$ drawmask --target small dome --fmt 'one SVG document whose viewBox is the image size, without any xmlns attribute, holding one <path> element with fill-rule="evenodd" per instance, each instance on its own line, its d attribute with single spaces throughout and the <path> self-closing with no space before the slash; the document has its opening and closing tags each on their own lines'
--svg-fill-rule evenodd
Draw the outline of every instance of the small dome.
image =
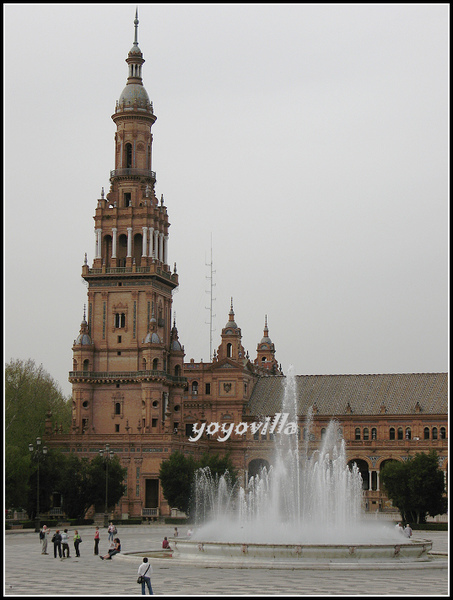
<svg viewBox="0 0 453 600">
<path fill-rule="evenodd" d="M 182 348 L 180 343 L 178 340 L 174 340 L 171 345 L 171 350 L 178 351 L 182 351 Z"/>
<path fill-rule="evenodd" d="M 129 56 L 131 55 L 135 55 L 137 54 L 142 55 L 142 53 L 138 45 L 134 44 L 129 52 Z"/>
<path fill-rule="evenodd" d="M 160 344 L 162 342 L 161 341 L 157 333 L 153 332 L 154 333 L 149 332 L 146 337 L 144 341 L 146 343 Z"/>
<path fill-rule="evenodd" d="M 92 345 L 92 342 L 90 337 L 87 333 L 83 333 L 78 336 L 76 340 L 76 345 Z"/>
<path fill-rule="evenodd" d="M 124 104 L 133 106 L 135 103 L 140 107 L 146 108 L 150 103 L 149 97 L 147 92 L 143 85 L 130 83 L 126 85 L 122 92 L 118 101 L 120 105 Z"/>
</svg>

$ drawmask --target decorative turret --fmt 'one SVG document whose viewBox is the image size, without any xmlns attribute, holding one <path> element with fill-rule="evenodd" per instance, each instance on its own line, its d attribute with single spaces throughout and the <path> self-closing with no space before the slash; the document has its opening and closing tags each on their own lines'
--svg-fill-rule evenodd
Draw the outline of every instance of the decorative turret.
<svg viewBox="0 0 453 600">
<path fill-rule="evenodd" d="M 265 369 L 270 374 L 277 374 L 280 370 L 277 362 L 275 358 L 275 347 L 270 338 L 267 321 L 267 315 L 265 315 L 265 322 L 263 336 L 257 347 L 257 357 L 253 363 L 261 369 Z"/>
<path fill-rule="evenodd" d="M 231 303 L 228 321 L 222 331 L 221 337 L 222 341 L 217 351 L 216 359 L 219 361 L 225 358 L 230 358 L 236 361 L 246 361 L 246 354 L 241 342 L 241 330 L 237 325 L 235 321 L 235 316 L 233 308 L 233 298 L 231 298 Z"/>
</svg>

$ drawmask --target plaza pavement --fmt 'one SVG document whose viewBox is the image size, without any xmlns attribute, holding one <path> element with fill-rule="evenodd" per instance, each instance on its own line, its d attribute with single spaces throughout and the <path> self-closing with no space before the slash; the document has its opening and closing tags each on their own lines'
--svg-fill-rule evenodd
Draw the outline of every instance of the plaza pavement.
<svg viewBox="0 0 453 600">
<path fill-rule="evenodd" d="M 183 563 L 171 558 L 150 559 L 153 568 L 152 583 L 154 594 L 174 596 L 207 595 L 213 596 L 228 595 L 327 596 L 332 595 L 359 596 L 430 596 L 449 595 L 449 574 L 447 556 L 449 545 L 448 532 L 414 532 L 414 539 L 431 539 L 436 557 L 431 563 L 394 564 L 384 568 L 378 562 L 365 567 L 350 564 L 338 565 L 320 564 L 315 568 L 293 570 L 276 568 L 223 568 Z M 123 553 L 108 561 L 102 561 L 93 554 L 94 526 L 77 527 L 83 541 L 80 547 L 80 558 L 76 558 L 72 543 L 70 544 L 71 558 L 61 559 L 53 557 L 53 545 L 49 542 L 47 555 L 42 555 L 38 534 L 31 530 L 6 531 L 4 538 L 4 595 L 29 596 L 120 596 L 141 595 L 141 586 L 136 583 L 137 570 L 142 558 L 126 553 L 160 549 L 163 536 L 172 537 L 175 525 L 150 524 L 135 526 L 118 526 L 118 536 L 121 540 Z M 100 552 L 105 554 L 108 550 L 107 531 L 101 528 Z M 185 535 L 187 527 L 179 527 L 180 535 Z M 74 529 L 69 530 L 71 540 Z"/>
</svg>

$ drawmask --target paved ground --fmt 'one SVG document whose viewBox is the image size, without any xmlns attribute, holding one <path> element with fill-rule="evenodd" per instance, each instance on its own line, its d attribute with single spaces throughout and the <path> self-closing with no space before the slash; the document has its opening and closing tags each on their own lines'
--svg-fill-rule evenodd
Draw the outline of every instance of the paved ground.
<svg viewBox="0 0 453 600">
<path fill-rule="evenodd" d="M 430 563 L 421 563 L 382 569 L 382 565 L 375 564 L 365 569 L 348 566 L 334 568 L 326 564 L 316 569 L 289 570 L 261 568 L 257 569 L 207 568 L 200 565 L 182 564 L 171 558 L 152 559 L 152 586 L 156 595 L 186 596 L 191 595 L 313 595 L 362 595 L 374 596 L 389 595 L 427 596 L 449 595 L 449 574 L 446 557 L 449 545 L 448 532 L 415 532 L 414 539 L 432 539 L 434 552 L 444 553 Z M 109 561 L 102 561 L 93 554 L 93 527 L 79 527 L 83 542 L 80 546 L 81 557 L 77 559 L 71 543 L 71 559 L 53 558 L 53 545 L 49 543 L 49 555 L 42 555 L 38 534 L 31 531 L 8 531 L 5 536 L 4 571 L 4 595 L 44 596 L 97 596 L 102 595 L 125 596 L 141 594 L 141 586 L 136 583 L 137 570 L 142 558 L 122 554 Z M 118 532 L 124 552 L 159 550 L 164 536 L 172 537 L 174 525 L 120 526 Z M 100 551 L 105 553 L 108 548 L 106 529 L 101 529 Z M 180 528 L 180 533 L 185 534 L 185 528 Z"/>
</svg>

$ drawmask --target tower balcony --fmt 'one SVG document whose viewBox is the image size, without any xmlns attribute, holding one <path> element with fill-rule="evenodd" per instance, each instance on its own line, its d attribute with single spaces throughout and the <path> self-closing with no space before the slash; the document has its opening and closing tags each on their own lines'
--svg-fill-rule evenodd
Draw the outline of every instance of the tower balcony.
<svg viewBox="0 0 453 600">
<path fill-rule="evenodd" d="M 146 169 L 130 168 L 121 168 L 121 169 L 110 170 L 110 181 L 114 178 L 143 178 L 151 179 L 155 184 L 156 180 L 156 174 L 154 171 Z"/>
<path fill-rule="evenodd" d="M 104 264 L 102 267 L 92 268 L 85 264 L 82 268 L 82 276 L 90 285 L 95 285 L 97 281 L 105 279 L 114 279 L 121 280 L 140 279 L 145 280 L 151 278 L 155 278 L 172 287 L 177 287 L 179 278 L 176 272 L 171 272 L 169 266 L 154 259 L 152 263 L 144 266 L 137 266 L 134 264 L 131 266 L 124 266 L 108 267 Z"/>
<path fill-rule="evenodd" d="M 144 371 L 112 371 L 104 372 L 82 371 L 70 371 L 68 379 L 70 383 L 82 383 L 99 384 L 135 382 L 159 381 L 171 386 L 181 387 L 187 385 L 187 378 L 168 374 L 167 372 L 154 370 L 148 370 Z"/>
</svg>

